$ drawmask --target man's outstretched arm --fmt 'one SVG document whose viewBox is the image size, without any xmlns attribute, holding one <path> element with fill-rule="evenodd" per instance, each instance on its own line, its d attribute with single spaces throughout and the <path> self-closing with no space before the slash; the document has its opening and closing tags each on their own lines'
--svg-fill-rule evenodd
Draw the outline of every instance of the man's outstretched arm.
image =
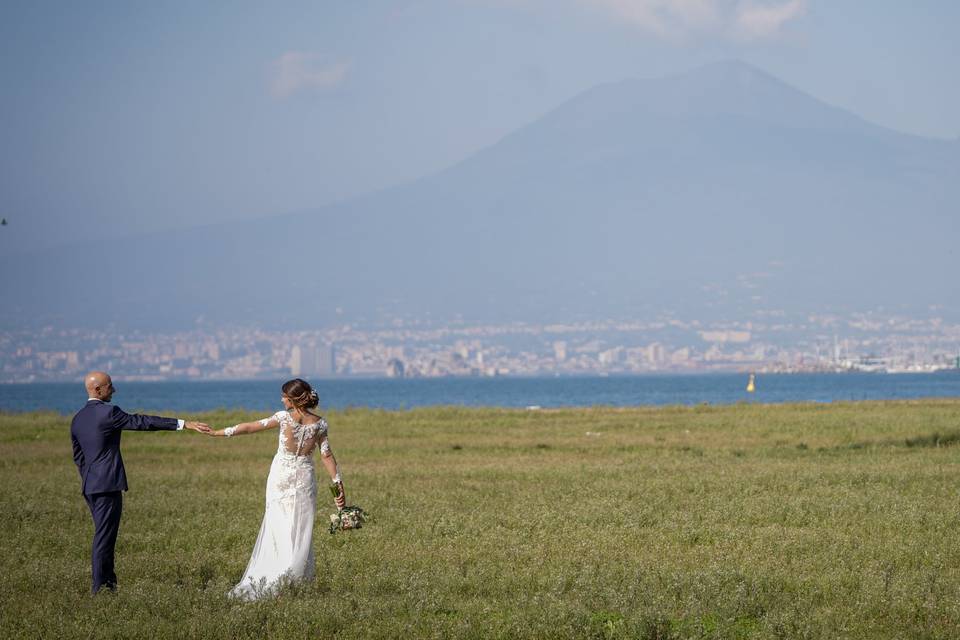
<svg viewBox="0 0 960 640">
<path fill-rule="evenodd" d="M 128 414 L 118 407 L 114 406 L 111 415 L 112 420 L 115 428 L 126 430 L 139 430 L 144 431 L 189 429 L 202 433 L 208 433 L 211 429 L 204 423 L 173 418 L 137 414 Z"/>
</svg>

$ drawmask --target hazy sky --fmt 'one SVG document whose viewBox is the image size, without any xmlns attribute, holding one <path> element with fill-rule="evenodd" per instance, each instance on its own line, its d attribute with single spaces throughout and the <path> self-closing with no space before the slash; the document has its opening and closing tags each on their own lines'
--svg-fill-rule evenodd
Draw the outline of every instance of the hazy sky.
<svg viewBox="0 0 960 640">
<path fill-rule="evenodd" d="M 45 2 L 33 0 L 0 5 L 0 132 L 0 214 L 11 223 L 0 230 L 0 251 L 56 244 L 97 233 L 124 234 L 312 208 L 334 200 L 416 178 L 456 162 L 595 84 L 627 78 L 671 74 L 724 58 L 743 59 L 828 102 L 894 129 L 931 137 L 956 138 L 960 132 L 959 44 L 960 3 L 946 0 L 434 0 L 281 2 Z"/>
</svg>

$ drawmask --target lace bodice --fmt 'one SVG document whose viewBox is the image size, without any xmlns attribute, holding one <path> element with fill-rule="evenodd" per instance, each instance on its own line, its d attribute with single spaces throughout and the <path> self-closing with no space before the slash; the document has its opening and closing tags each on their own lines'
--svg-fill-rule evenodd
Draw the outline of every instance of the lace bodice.
<svg viewBox="0 0 960 640">
<path fill-rule="evenodd" d="M 303 424 L 296 422 L 289 412 L 284 410 L 276 413 L 269 419 L 276 419 L 279 423 L 279 434 L 278 453 L 292 454 L 299 457 L 312 455 L 314 451 L 326 440 L 328 428 L 326 421 L 321 417 L 318 422 L 311 424 Z"/>
</svg>

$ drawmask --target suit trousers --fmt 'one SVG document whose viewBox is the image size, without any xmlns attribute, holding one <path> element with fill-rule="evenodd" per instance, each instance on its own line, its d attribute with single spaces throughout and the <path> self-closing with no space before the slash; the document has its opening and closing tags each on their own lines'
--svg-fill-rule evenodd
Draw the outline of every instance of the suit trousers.
<svg viewBox="0 0 960 640">
<path fill-rule="evenodd" d="M 116 589 L 117 579 L 114 567 L 114 558 L 115 546 L 119 529 L 122 510 L 122 491 L 110 492 L 84 495 L 93 518 L 94 532 L 92 547 L 92 593 L 96 594 L 101 588 Z"/>
</svg>

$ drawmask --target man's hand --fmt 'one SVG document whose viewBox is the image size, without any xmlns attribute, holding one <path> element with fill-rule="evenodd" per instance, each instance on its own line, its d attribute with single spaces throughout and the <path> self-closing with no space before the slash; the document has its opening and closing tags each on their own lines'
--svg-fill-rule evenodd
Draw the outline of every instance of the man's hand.
<svg viewBox="0 0 960 640">
<path fill-rule="evenodd" d="M 210 427 L 207 424 L 193 421 L 188 421 L 184 423 L 184 429 L 190 429 L 196 431 L 200 433 L 210 433 L 211 431 Z"/>
</svg>

